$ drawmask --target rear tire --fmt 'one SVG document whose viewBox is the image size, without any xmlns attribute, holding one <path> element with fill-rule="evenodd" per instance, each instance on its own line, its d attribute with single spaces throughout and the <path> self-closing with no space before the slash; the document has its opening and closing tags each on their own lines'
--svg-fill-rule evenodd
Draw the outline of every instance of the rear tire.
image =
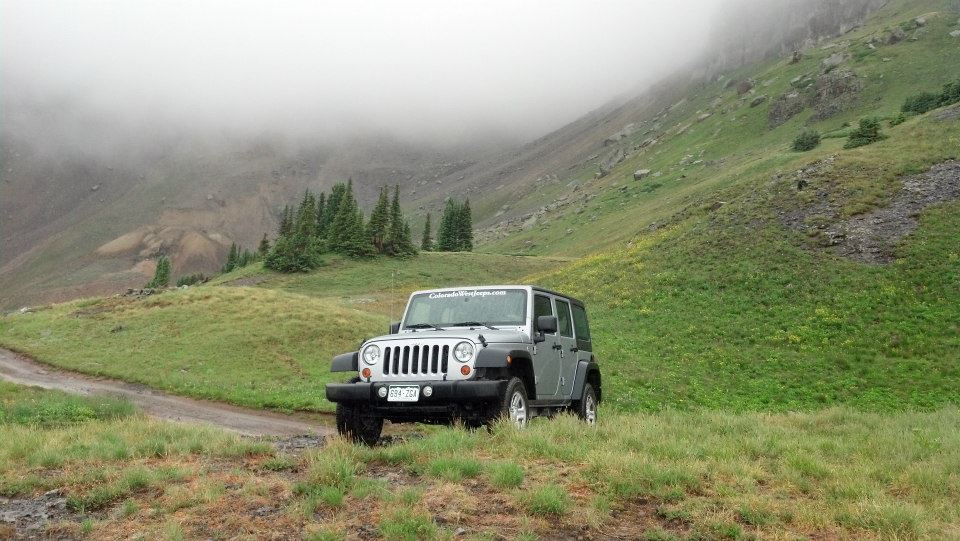
<svg viewBox="0 0 960 541">
<path fill-rule="evenodd" d="M 356 443 L 361 443 L 372 447 L 379 441 L 383 426 L 383 417 L 369 411 L 361 406 L 350 406 L 342 404 L 336 404 L 336 424 L 338 433 Z"/>
<path fill-rule="evenodd" d="M 597 421 L 597 410 L 598 402 L 595 391 L 591 383 L 585 383 L 581 398 L 575 405 L 575 409 L 578 416 L 587 424 L 591 426 L 595 425 Z"/>
<path fill-rule="evenodd" d="M 513 377 L 508 382 L 497 406 L 497 417 L 501 417 L 507 419 L 518 428 L 525 428 L 530 416 L 530 408 L 525 387 L 522 381 L 518 377 Z"/>
</svg>

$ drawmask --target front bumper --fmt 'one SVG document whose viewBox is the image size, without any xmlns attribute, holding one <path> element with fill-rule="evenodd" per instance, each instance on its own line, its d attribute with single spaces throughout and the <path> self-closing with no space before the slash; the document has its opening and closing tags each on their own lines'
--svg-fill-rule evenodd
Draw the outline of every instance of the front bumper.
<svg viewBox="0 0 960 541">
<path fill-rule="evenodd" d="M 379 408 L 400 409 L 473 403 L 498 399 L 502 394 L 506 382 L 497 380 L 493 381 L 429 381 L 377 382 L 371 383 L 363 382 L 326 385 L 326 396 L 329 401 L 339 403 L 364 403 L 371 404 Z M 421 389 L 419 400 L 415 402 L 388 402 L 386 398 L 378 397 L 377 390 L 382 387 L 388 387 L 392 385 L 419 385 Z M 422 390 L 427 384 L 434 389 L 430 397 L 424 396 Z"/>
</svg>

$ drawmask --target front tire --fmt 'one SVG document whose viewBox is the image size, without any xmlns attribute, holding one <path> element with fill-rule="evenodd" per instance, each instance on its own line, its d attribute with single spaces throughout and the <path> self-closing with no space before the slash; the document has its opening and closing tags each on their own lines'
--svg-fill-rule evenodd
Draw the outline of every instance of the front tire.
<svg viewBox="0 0 960 541">
<path fill-rule="evenodd" d="M 577 415 L 588 425 L 592 426 L 596 425 L 597 417 L 598 402 L 595 391 L 591 383 L 585 383 L 581 398 L 575 405 Z"/>
<path fill-rule="evenodd" d="M 518 428 L 525 428 L 530 416 L 530 408 L 524 384 L 519 378 L 513 377 L 508 382 L 498 405 L 498 416 L 507 419 Z"/>
<path fill-rule="evenodd" d="M 350 406 L 342 404 L 336 404 L 336 424 L 338 433 L 356 443 L 361 443 L 372 447 L 379 441 L 383 426 L 383 417 L 367 410 L 361 406 Z"/>
</svg>

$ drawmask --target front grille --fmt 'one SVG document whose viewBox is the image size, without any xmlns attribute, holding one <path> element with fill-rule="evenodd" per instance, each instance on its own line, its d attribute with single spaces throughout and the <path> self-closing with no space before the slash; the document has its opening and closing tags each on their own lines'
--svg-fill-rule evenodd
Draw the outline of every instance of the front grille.
<svg viewBox="0 0 960 541">
<path fill-rule="evenodd" d="M 384 348 L 382 368 L 382 374 L 386 376 L 431 375 L 441 375 L 447 372 L 450 353 L 450 345 L 404 345 L 402 346 L 392 346 Z"/>
</svg>

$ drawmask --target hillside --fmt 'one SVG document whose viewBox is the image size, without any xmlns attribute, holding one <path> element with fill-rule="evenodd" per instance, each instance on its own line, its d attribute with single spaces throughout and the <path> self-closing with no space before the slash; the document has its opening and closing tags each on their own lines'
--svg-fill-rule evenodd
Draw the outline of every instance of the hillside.
<svg viewBox="0 0 960 541">
<path fill-rule="evenodd" d="M 616 100 L 574 122 L 523 146 L 481 134 L 457 145 L 398 140 L 385 136 L 347 132 L 337 140 L 181 130 L 160 120 L 146 127 L 125 119 L 115 111 L 88 108 L 86 104 L 61 97 L 44 100 L 19 87 L 17 81 L 5 81 L 0 127 L 0 180 L 0 310 L 117 291 L 144 284 L 159 253 L 171 255 L 175 273 L 216 272 L 232 241 L 251 247 L 276 226 L 280 209 L 308 188 L 319 191 L 352 177 L 362 204 L 370 205 L 380 185 L 398 183 L 416 230 L 428 212 L 439 213 L 446 197 L 471 197 L 478 224 L 492 228 L 483 238 L 497 239 L 505 232 L 529 228 L 540 209 L 579 208 L 576 197 L 597 195 L 587 184 L 603 160 L 621 148 L 631 164 L 643 153 L 634 148 L 668 130 L 696 110 L 680 106 L 666 118 L 659 112 L 694 93 L 701 97 L 701 86 L 749 62 L 799 46 L 811 47 L 826 38 L 856 27 L 880 2 L 876 0 L 797 0 L 776 9 L 759 0 L 736 2 L 718 22 L 710 53 L 693 65 L 677 65 L 675 74 L 656 86 Z M 729 29 L 748 13 L 755 17 L 750 39 Z M 570 247 L 535 248 L 520 239 L 505 248 L 559 254 Z M 744 134 L 751 138 L 760 135 L 752 129 Z"/>
<path fill-rule="evenodd" d="M 951 34 L 958 21 L 945 3 L 891 2 L 861 27 L 804 54 L 800 60 L 776 59 L 730 74 L 708 85 L 694 85 L 686 97 L 647 121 L 658 137 L 598 178 L 591 163 L 584 165 L 569 189 L 575 197 L 482 245 L 482 254 L 424 254 L 412 260 L 330 261 L 314 274 L 281 276 L 249 267 L 195 290 L 142 299 L 84 301 L 0 319 L 0 343 L 60 366 L 123 377 L 183 393 L 286 408 L 326 409 L 323 399 L 299 397 L 327 380 L 321 360 L 374 332 L 399 310 L 403 299 L 412 289 L 463 283 L 531 281 L 565 290 L 588 300 L 614 408 L 629 411 L 702 406 L 738 410 L 793 410 L 845 404 L 871 410 L 930 409 L 958 401 L 960 359 L 957 216 L 959 127 L 957 107 L 936 110 L 881 129 L 888 139 L 859 149 L 844 150 L 845 125 L 870 114 L 892 119 L 906 96 L 937 88 L 960 70 L 960 50 Z M 208 358 L 229 359 L 221 368 L 263 371 L 225 385 L 198 384 L 190 364 Z M 815 100 L 822 81 L 838 74 L 858 80 L 856 95 L 825 104 Z M 788 149 L 794 136 L 809 125 L 826 134 L 820 148 L 802 154 Z M 494 251 L 552 254 L 593 254 L 576 261 L 498 256 Z M 776 116 L 773 104 L 791 100 L 794 92 L 808 97 L 788 120 Z M 276 311 L 303 314 L 302 330 L 271 324 Z M 314 312 L 321 322 L 332 317 L 335 339 L 308 323 Z M 913 26 L 913 34 L 890 44 L 891 29 Z M 638 130 L 616 146 L 651 137 Z M 218 342 L 232 343 L 236 331 L 241 345 L 220 352 Z M 737 85 L 752 80 L 753 88 L 738 96 Z M 319 349 L 302 344 L 303 337 L 323 342 Z M 651 170 L 642 180 L 633 180 L 634 170 Z M 278 329 L 264 335 L 235 329 Z M 544 188 L 529 197 L 555 197 Z M 181 334 L 196 326 L 195 341 Z M 216 284 L 252 287 L 236 291 Z M 145 356 L 165 358 L 159 366 Z M 204 308 L 209 299 L 222 308 Z"/>
</svg>

